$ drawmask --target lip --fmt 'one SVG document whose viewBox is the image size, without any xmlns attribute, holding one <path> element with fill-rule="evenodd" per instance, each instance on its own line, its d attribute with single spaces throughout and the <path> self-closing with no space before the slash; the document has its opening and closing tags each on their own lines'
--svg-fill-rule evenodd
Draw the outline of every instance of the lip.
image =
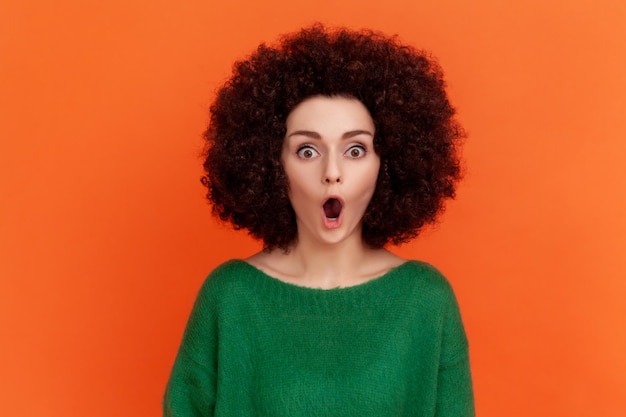
<svg viewBox="0 0 626 417">
<path fill-rule="evenodd" d="M 336 195 L 328 195 L 323 201 L 320 207 L 323 223 L 326 228 L 331 229 L 339 228 L 341 225 L 345 208 L 345 202 L 340 196 Z M 341 205 L 342 209 L 338 217 L 333 219 L 327 218 L 324 209 L 324 204 L 331 199 L 336 199 Z"/>
</svg>

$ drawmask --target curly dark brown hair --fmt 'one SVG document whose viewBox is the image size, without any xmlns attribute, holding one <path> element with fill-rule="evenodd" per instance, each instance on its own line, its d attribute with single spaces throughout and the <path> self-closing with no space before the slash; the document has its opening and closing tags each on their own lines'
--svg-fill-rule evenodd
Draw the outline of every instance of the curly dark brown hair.
<svg viewBox="0 0 626 417">
<path fill-rule="evenodd" d="M 434 222 L 444 207 L 444 199 L 455 197 L 455 184 L 461 176 L 458 149 L 464 133 L 454 117 L 455 112 L 446 95 L 442 71 L 436 61 L 426 53 L 399 43 L 396 38 L 371 31 L 331 30 L 318 24 L 283 37 L 275 47 L 263 44 L 248 58 L 234 64 L 232 77 L 219 90 L 210 111 L 210 123 L 205 135 L 207 143 L 204 166 L 207 173 L 201 180 L 209 189 L 207 197 L 213 204 L 213 212 L 239 229 L 247 229 L 253 237 L 262 239 L 266 250 L 277 248 L 285 250 L 298 239 L 295 215 L 288 196 L 288 182 L 280 160 L 288 113 L 306 99 L 315 95 L 352 97 L 361 101 L 369 111 L 376 128 L 374 148 L 382 161 L 375 192 L 364 215 L 362 235 L 365 243 L 373 247 L 382 247 L 389 243 L 399 244 L 416 236 L 425 224 Z"/>
</svg>

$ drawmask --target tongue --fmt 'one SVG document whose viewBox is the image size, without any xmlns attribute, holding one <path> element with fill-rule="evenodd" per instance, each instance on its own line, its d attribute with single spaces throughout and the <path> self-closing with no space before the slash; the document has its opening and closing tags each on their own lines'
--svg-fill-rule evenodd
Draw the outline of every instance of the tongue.
<svg viewBox="0 0 626 417">
<path fill-rule="evenodd" d="M 327 218 L 336 218 L 338 217 L 340 213 L 342 208 L 341 204 L 337 199 L 331 198 L 325 202 L 323 207 L 325 214 Z"/>
</svg>

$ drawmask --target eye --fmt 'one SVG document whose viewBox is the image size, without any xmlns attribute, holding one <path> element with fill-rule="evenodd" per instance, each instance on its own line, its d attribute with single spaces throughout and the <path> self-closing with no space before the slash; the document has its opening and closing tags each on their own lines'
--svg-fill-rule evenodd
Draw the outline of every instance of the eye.
<svg viewBox="0 0 626 417">
<path fill-rule="evenodd" d="M 354 145 L 349 148 L 346 153 L 350 158 L 352 158 L 356 159 L 365 156 L 366 152 L 367 152 L 364 146 L 360 145 Z"/>
<path fill-rule="evenodd" d="M 304 145 L 299 148 L 298 149 L 296 153 L 299 158 L 304 159 L 309 159 L 314 158 L 314 157 L 319 155 L 319 152 L 309 145 Z"/>
</svg>

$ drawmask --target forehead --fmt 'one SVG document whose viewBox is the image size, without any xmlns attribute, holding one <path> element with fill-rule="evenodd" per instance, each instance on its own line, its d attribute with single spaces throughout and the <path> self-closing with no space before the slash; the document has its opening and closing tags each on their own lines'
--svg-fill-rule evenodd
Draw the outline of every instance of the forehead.
<svg viewBox="0 0 626 417">
<path fill-rule="evenodd" d="M 327 135 L 342 134 L 347 131 L 358 130 L 367 130 L 374 134 L 374 123 L 366 107 L 357 99 L 338 96 L 314 96 L 305 100 L 295 107 L 288 116 L 286 122 L 287 135 L 298 130 L 303 130 L 316 132 L 322 135 L 327 134 Z"/>
</svg>

